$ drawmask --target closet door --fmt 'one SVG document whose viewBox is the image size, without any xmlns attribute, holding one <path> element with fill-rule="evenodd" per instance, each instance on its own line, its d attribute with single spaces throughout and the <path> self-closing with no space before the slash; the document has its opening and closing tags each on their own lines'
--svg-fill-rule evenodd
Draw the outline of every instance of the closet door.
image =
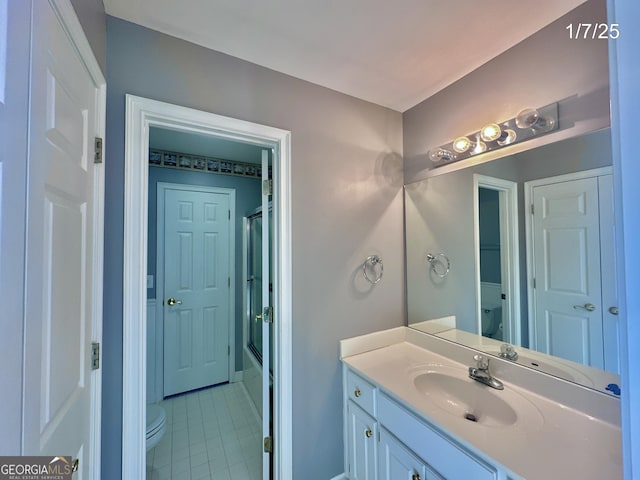
<svg viewBox="0 0 640 480">
<path fill-rule="evenodd" d="M 25 344 L 23 430 L 23 455 L 71 456 L 78 461 L 79 478 L 99 477 L 100 405 L 100 369 L 94 358 L 92 344 L 100 342 L 102 321 L 102 263 L 103 165 L 95 157 L 95 138 L 100 136 L 103 123 L 103 98 L 100 91 L 101 75 L 85 38 L 79 32 L 80 27 L 69 2 L 37 0 L 32 3 L 32 41 L 30 91 L 26 250 L 25 255 Z"/>
<path fill-rule="evenodd" d="M 604 358 L 604 369 L 613 373 L 620 375 L 619 352 L 619 327 L 618 304 L 618 293 L 616 267 L 615 224 L 613 190 L 613 175 L 603 175 L 598 178 L 600 213 L 601 268 L 602 288 L 603 328 Z"/>
</svg>

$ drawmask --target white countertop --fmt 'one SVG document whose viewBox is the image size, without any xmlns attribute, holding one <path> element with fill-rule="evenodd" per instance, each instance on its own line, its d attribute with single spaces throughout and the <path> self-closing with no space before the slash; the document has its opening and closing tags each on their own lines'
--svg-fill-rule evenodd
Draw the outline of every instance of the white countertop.
<svg viewBox="0 0 640 480">
<path fill-rule="evenodd" d="M 505 381 L 505 389 L 525 397 L 535 406 L 542 419 L 533 429 L 521 428 L 518 423 L 510 427 L 492 427 L 471 423 L 453 416 L 431 403 L 413 384 L 416 369 L 423 365 L 436 363 L 466 372 L 467 366 L 406 341 L 398 341 L 399 335 L 394 331 L 393 340 L 389 346 L 375 345 L 373 350 L 352 354 L 343 350 L 343 361 L 353 369 L 379 386 L 386 393 L 420 416 L 446 431 L 459 442 L 487 455 L 510 470 L 526 479 L 580 479 L 609 480 L 622 479 L 621 431 L 619 425 L 609 423 Z"/>
</svg>

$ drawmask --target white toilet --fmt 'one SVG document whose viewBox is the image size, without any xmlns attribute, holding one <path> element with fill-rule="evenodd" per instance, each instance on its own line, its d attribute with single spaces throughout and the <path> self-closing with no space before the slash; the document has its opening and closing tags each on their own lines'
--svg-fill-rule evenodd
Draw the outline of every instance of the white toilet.
<svg viewBox="0 0 640 480">
<path fill-rule="evenodd" d="M 495 338 L 502 324 L 502 309 L 501 305 L 484 305 L 481 307 L 482 323 L 482 335 L 488 337 Z"/>
<path fill-rule="evenodd" d="M 146 449 L 147 451 L 156 446 L 166 431 L 166 413 L 163 408 L 156 404 L 147 404 L 146 421 Z"/>
</svg>

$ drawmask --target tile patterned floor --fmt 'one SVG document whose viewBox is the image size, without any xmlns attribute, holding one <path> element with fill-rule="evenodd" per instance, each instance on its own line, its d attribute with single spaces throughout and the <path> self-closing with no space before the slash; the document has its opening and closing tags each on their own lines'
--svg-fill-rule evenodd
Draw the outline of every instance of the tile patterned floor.
<svg viewBox="0 0 640 480">
<path fill-rule="evenodd" d="M 262 435 L 260 422 L 241 383 L 234 383 L 214 387 L 166 399 L 159 404 L 167 411 L 167 431 L 158 445 L 147 453 L 147 480 L 260 480 L 262 476 Z"/>
</svg>

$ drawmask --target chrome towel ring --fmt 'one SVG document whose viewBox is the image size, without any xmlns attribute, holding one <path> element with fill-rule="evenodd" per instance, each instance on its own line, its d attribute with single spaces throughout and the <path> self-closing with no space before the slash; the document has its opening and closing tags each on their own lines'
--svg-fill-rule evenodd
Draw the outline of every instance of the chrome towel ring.
<svg viewBox="0 0 640 480">
<path fill-rule="evenodd" d="M 435 274 L 441 278 L 445 277 L 449 274 L 450 270 L 450 261 L 448 257 L 443 253 L 438 253 L 434 254 L 428 253 L 426 257 L 427 263 L 429 263 L 431 269 Z M 440 266 L 441 268 L 437 267 Z"/>
<path fill-rule="evenodd" d="M 378 283 L 381 279 L 383 275 L 384 269 L 382 260 L 378 255 L 372 255 L 368 256 L 362 266 L 363 275 L 368 282 L 374 285 Z M 367 272 L 369 270 L 371 270 L 375 276 L 373 279 L 369 276 Z"/>
</svg>

